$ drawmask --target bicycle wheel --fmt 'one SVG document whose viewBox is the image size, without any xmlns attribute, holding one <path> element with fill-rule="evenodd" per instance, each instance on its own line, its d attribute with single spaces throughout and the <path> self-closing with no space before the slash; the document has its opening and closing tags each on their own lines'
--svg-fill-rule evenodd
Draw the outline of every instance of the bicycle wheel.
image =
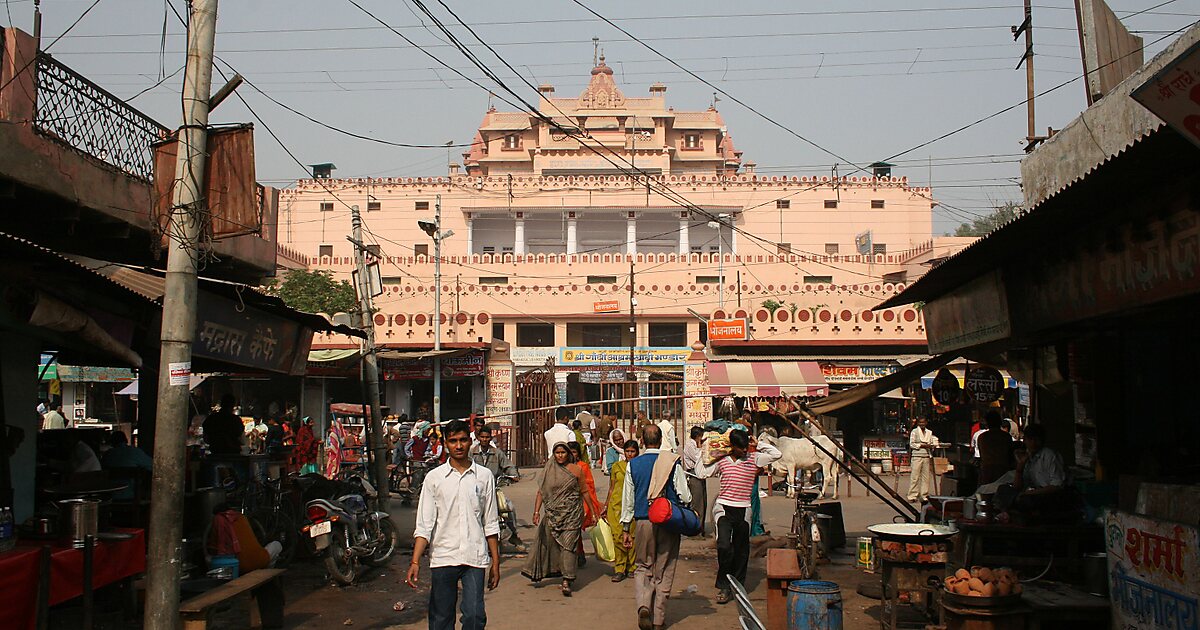
<svg viewBox="0 0 1200 630">
<path fill-rule="evenodd" d="M 800 525 L 797 538 L 797 556 L 800 579 L 812 579 L 816 577 L 817 571 L 817 559 L 816 546 L 813 539 L 812 532 L 815 521 L 810 513 L 805 512 L 800 520 Z"/>
</svg>

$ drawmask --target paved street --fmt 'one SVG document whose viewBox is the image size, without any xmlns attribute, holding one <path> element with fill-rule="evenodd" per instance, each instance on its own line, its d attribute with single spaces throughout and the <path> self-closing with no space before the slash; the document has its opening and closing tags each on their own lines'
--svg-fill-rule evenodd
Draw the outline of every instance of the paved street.
<svg viewBox="0 0 1200 630">
<path fill-rule="evenodd" d="M 406 538 L 404 554 L 396 556 L 391 569 L 372 573 L 360 584 L 344 589 L 325 583 L 319 561 L 298 561 L 288 575 L 287 628 L 327 628 L 340 625 L 362 628 L 424 629 L 426 589 L 414 590 L 403 584 L 403 573 L 410 560 Z M 533 586 L 520 573 L 524 558 L 505 557 L 500 588 L 486 595 L 490 629 L 527 629 L 532 624 L 555 620 L 599 630 L 627 629 L 634 626 L 633 587 L 630 580 L 616 585 L 609 581 L 610 567 L 591 558 L 579 574 L 573 598 L 562 598 L 553 579 Z M 684 539 L 667 625 L 697 630 L 737 628 L 736 608 L 733 604 L 721 606 L 714 603 L 715 552 L 711 537 Z M 891 514 L 879 501 L 857 486 L 852 498 L 845 497 L 846 477 L 842 476 L 842 503 L 849 544 L 833 554 L 833 564 L 822 568 L 822 577 L 842 584 L 846 628 L 869 627 L 878 622 L 867 614 L 876 613 L 878 603 L 855 594 L 857 583 L 878 579 L 854 568 L 853 541 L 869 524 L 891 521 Z M 531 539 L 533 530 L 527 527 L 536 489 L 532 469 L 523 471 L 526 480 L 505 490 L 518 506 L 525 539 Z M 767 527 L 776 535 L 784 535 L 789 526 L 794 503 L 780 495 L 764 498 L 764 515 Z M 746 587 L 761 614 L 765 616 L 766 589 L 763 558 L 752 558 Z M 412 531 L 414 510 L 396 505 L 393 513 L 406 537 Z M 596 478 L 601 499 L 607 491 L 607 477 Z M 392 606 L 401 601 L 405 610 L 396 613 Z M 692 584 L 698 587 L 693 595 L 685 591 Z M 709 493 L 715 495 L 715 479 Z M 427 585 L 428 572 L 421 575 Z"/>
</svg>

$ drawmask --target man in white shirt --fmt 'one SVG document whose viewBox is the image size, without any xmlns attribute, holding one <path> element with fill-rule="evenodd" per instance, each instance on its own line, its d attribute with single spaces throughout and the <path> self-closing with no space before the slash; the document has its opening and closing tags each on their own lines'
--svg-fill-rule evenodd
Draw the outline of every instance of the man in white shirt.
<svg viewBox="0 0 1200 630">
<path fill-rule="evenodd" d="M 575 434 L 567 424 L 570 419 L 570 412 L 567 407 L 560 407 L 555 412 L 556 420 L 555 424 L 543 433 L 546 442 L 547 454 L 547 458 L 553 457 L 553 448 L 556 443 L 568 443 L 576 440 Z"/>
<path fill-rule="evenodd" d="M 669 408 L 662 411 L 663 417 L 657 424 L 662 434 L 662 448 L 672 453 L 678 453 L 678 440 Z"/>
<path fill-rule="evenodd" d="M 431 586 L 428 610 L 428 627 L 432 630 L 453 630 L 460 582 L 462 591 L 462 628 L 473 630 L 485 628 L 487 619 L 484 604 L 484 581 L 486 572 L 488 590 L 496 589 L 500 580 L 499 524 L 494 477 L 488 469 L 472 462 L 469 455 L 471 445 L 470 428 L 465 421 L 456 420 L 448 423 L 443 433 L 450 460 L 428 473 L 421 491 L 415 528 L 413 557 L 405 582 L 416 589 L 419 575 L 419 559 L 428 548 L 430 552 Z"/>
<path fill-rule="evenodd" d="M 911 462 L 910 485 L 907 498 L 911 502 L 924 502 L 933 490 L 933 481 L 934 473 L 932 451 L 937 444 L 937 440 L 932 431 L 927 428 L 928 420 L 924 417 L 917 419 L 917 424 L 913 429 L 910 435 Z"/>
<path fill-rule="evenodd" d="M 689 489 L 692 496 L 692 509 L 696 511 L 701 523 L 701 531 L 700 536 L 704 534 L 708 509 L 706 480 L 696 475 L 696 469 L 703 464 L 702 459 L 703 454 L 702 447 L 704 440 L 704 430 L 702 426 L 692 426 L 689 432 L 689 439 L 684 442 L 682 457 L 683 466 L 688 479 Z"/>
<path fill-rule="evenodd" d="M 66 420 L 62 413 L 62 407 L 61 403 L 55 403 L 50 411 L 46 412 L 42 426 L 43 430 L 56 429 L 63 429 L 68 428 Z"/>
</svg>

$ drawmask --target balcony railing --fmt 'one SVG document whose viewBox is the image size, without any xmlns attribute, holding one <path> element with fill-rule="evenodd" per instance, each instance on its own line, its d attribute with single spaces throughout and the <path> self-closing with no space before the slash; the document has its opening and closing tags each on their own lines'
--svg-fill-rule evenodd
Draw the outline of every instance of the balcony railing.
<svg viewBox="0 0 1200 630">
<path fill-rule="evenodd" d="M 166 138 L 170 130 L 45 53 L 39 53 L 37 61 L 37 103 L 34 127 L 37 131 L 82 153 L 106 163 L 129 175 L 148 182 L 153 180 L 154 168 L 153 143 Z"/>
</svg>

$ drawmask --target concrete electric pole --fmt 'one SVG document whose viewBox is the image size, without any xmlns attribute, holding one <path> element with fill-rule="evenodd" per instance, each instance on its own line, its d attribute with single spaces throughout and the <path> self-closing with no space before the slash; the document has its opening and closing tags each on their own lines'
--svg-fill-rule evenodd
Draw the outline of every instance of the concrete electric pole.
<svg viewBox="0 0 1200 630">
<path fill-rule="evenodd" d="M 388 460 L 382 426 L 380 393 L 372 301 L 374 286 L 366 263 L 367 249 L 362 239 L 362 221 L 359 206 L 355 205 L 351 207 L 352 221 L 352 235 L 349 239 L 355 248 L 356 276 L 356 291 L 358 295 L 360 324 L 368 336 L 362 345 L 362 376 L 367 392 L 367 403 L 370 408 L 368 421 L 369 427 L 368 444 L 378 496 L 378 510 L 387 511 L 389 494 L 387 467 Z"/>
<path fill-rule="evenodd" d="M 206 144 L 218 0 L 192 0 L 188 32 L 188 50 L 183 86 L 183 121 L 179 130 L 172 204 L 168 226 L 168 249 L 162 319 L 154 456 L 148 536 L 144 627 L 148 630 L 173 630 L 180 626 L 178 608 L 183 559 L 182 544 L 184 501 L 185 441 L 189 412 L 191 360 L 196 324 L 198 250 L 207 211 L 203 186 L 207 157 Z"/>
<path fill-rule="evenodd" d="M 435 271 L 435 311 L 433 318 L 435 337 L 434 341 L 433 374 L 433 420 L 435 425 L 439 425 L 441 421 L 441 359 L 437 354 L 441 349 L 441 294 L 442 290 L 441 259 L 441 245 L 443 240 L 453 235 L 453 230 L 441 232 L 441 197 L 437 194 L 435 202 L 435 216 L 433 221 L 423 220 L 418 220 L 418 227 L 433 239 L 434 247 Z"/>
</svg>

